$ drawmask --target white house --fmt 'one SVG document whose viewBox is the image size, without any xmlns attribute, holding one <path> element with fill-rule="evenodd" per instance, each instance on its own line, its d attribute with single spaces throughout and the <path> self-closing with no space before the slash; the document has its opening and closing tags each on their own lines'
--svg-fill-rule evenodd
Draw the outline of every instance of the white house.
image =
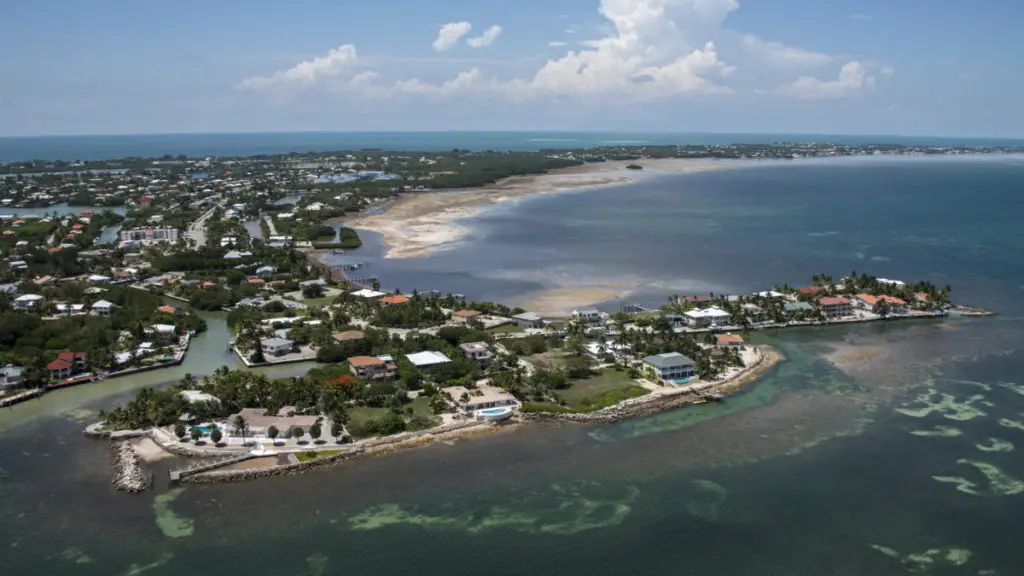
<svg viewBox="0 0 1024 576">
<path fill-rule="evenodd" d="M 726 312 L 717 307 L 714 306 L 704 309 L 691 310 L 684 313 L 687 324 L 694 327 L 701 328 L 711 327 L 724 325 L 728 323 L 730 315 Z"/>
<path fill-rule="evenodd" d="M 418 368 L 429 368 L 441 364 L 450 362 L 451 360 L 442 353 L 434 351 L 425 351 L 406 355 L 406 357 L 412 364 Z"/>
<path fill-rule="evenodd" d="M 43 296 L 36 294 L 25 294 L 16 298 L 15 298 L 13 302 L 15 309 L 26 311 L 37 309 L 43 298 Z"/>
<path fill-rule="evenodd" d="M 520 328 L 544 328 L 544 323 L 542 317 L 535 313 L 531 312 L 525 312 L 512 316 L 511 318 Z"/>
<path fill-rule="evenodd" d="M 109 316 L 110 314 L 117 305 L 105 300 L 100 300 L 92 304 L 91 309 L 94 314 L 98 316 Z"/>
<path fill-rule="evenodd" d="M 275 356 L 279 356 L 290 353 L 293 349 L 294 343 L 292 340 L 280 338 L 269 338 L 261 341 L 261 348 L 264 354 Z"/>
<path fill-rule="evenodd" d="M 152 328 L 158 340 L 163 343 L 170 343 L 174 338 L 176 334 L 176 328 L 174 325 L 160 324 L 153 324 Z"/>
<path fill-rule="evenodd" d="M 503 389 L 491 386 L 483 385 L 473 389 L 468 389 L 462 386 L 456 386 L 443 388 L 442 392 L 449 396 L 463 411 L 472 412 L 476 410 L 499 407 L 517 405 L 518 401 L 510 394 Z"/>
<path fill-rule="evenodd" d="M 583 309 L 573 310 L 572 317 L 587 323 L 599 323 L 602 319 L 601 312 L 594 308 L 589 308 L 587 309 Z"/>
<path fill-rule="evenodd" d="M 467 359 L 471 360 L 475 363 L 483 365 L 489 365 L 495 360 L 491 352 L 487 343 L 483 342 L 460 343 L 460 348 Z"/>
<path fill-rule="evenodd" d="M 695 373 L 694 364 L 693 360 L 684 355 L 677 352 L 670 352 L 651 356 L 649 356 L 643 359 L 644 364 L 654 371 L 658 379 L 665 381 L 674 381 L 685 380 L 693 377 Z"/>
</svg>

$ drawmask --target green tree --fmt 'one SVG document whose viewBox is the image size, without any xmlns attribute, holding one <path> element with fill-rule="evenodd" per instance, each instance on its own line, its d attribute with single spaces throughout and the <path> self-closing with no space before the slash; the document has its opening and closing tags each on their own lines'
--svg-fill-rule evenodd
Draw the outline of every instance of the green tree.
<svg viewBox="0 0 1024 576">
<path fill-rule="evenodd" d="M 310 426 L 310 431 L 309 429 L 310 436 L 313 440 L 317 444 L 322 434 L 322 428 L 320 422 L 316 422 Z"/>
<path fill-rule="evenodd" d="M 232 425 L 234 433 L 242 436 L 243 442 L 243 446 L 247 435 L 249 431 L 249 426 L 247 422 L 243 416 L 237 415 L 234 419 Z"/>
<path fill-rule="evenodd" d="M 180 441 L 184 439 L 187 433 L 186 427 L 185 427 L 184 423 L 180 422 L 175 423 L 174 428 L 174 432 Z"/>
<path fill-rule="evenodd" d="M 273 444 L 276 445 L 276 439 L 278 436 L 280 431 L 276 426 L 272 425 L 267 429 L 267 436 L 271 439 Z"/>
<path fill-rule="evenodd" d="M 300 427 L 294 427 L 291 432 L 292 436 L 297 439 L 300 443 L 305 434 L 305 430 Z"/>
<path fill-rule="evenodd" d="M 199 441 L 202 436 L 202 432 L 199 428 L 193 427 L 190 432 L 190 435 L 194 443 L 198 444 Z"/>
<path fill-rule="evenodd" d="M 222 438 L 223 438 L 223 434 L 219 428 L 214 428 L 209 435 L 211 439 L 215 445 L 219 444 Z"/>
<path fill-rule="evenodd" d="M 331 419 L 331 425 L 330 432 L 333 437 L 339 442 L 344 432 L 344 427 L 343 423 L 335 419 Z"/>
</svg>

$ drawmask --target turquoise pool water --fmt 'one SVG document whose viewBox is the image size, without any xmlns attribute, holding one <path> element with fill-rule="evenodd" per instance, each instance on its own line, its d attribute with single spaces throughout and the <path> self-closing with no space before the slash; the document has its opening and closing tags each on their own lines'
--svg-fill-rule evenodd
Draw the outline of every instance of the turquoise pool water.
<svg viewBox="0 0 1024 576">
<path fill-rule="evenodd" d="M 479 411 L 480 414 L 487 415 L 498 415 L 506 413 L 508 409 L 507 407 L 501 407 L 497 408 L 486 409 Z"/>
</svg>

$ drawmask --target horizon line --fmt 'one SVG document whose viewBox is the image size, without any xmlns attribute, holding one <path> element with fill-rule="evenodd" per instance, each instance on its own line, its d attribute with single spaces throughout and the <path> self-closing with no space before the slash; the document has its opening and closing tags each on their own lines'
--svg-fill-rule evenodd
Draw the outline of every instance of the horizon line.
<svg viewBox="0 0 1024 576">
<path fill-rule="evenodd" d="M 436 134 L 451 134 L 455 133 L 476 134 L 498 133 L 517 134 L 534 134 L 541 133 L 564 134 L 621 134 L 644 135 L 718 135 L 775 136 L 779 135 L 800 136 L 822 136 L 872 138 L 923 138 L 1024 141 L 1024 136 L 987 136 L 880 133 L 780 132 L 753 131 L 749 132 L 723 131 L 657 131 L 595 130 L 521 130 L 451 129 L 317 129 L 303 130 L 181 132 L 135 132 L 113 133 L 66 133 L 23 135 L 0 135 L 0 140 L 58 138 L 165 136 L 215 136 L 248 135 L 313 134 L 413 134 L 417 133 Z"/>
</svg>

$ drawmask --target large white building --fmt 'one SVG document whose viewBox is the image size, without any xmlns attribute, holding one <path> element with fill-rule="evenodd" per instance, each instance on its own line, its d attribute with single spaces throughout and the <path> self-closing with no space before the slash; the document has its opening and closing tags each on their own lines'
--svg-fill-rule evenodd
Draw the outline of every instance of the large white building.
<svg viewBox="0 0 1024 576">
<path fill-rule="evenodd" d="M 122 243 L 139 243 L 145 245 L 159 243 L 175 243 L 179 240 L 180 232 L 177 228 L 169 227 L 139 227 L 120 231 L 120 238 Z"/>
<path fill-rule="evenodd" d="M 687 324 L 698 328 L 702 328 L 725 325 L 729 322 L 730 314 L 716 307 L 711 307 L 704 309 L 691 310 L 684 313 Z"/>
</svg>

